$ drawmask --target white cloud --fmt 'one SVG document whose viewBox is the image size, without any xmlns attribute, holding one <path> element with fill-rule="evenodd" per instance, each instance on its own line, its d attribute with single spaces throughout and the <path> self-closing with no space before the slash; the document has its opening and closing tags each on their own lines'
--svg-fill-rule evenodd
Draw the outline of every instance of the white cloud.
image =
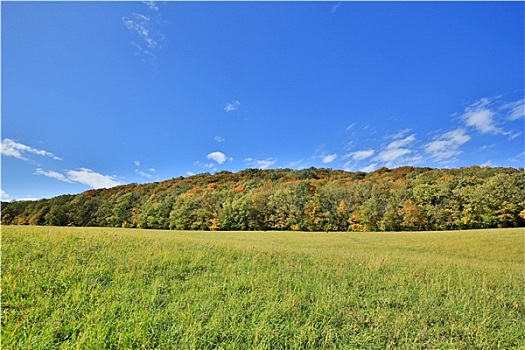
<svg viewBox="0 0 525 350">
<path fill-rule="evenodd" d="M 345 158 L 351 158 L 354 160 L 358 161 L 363 160 L 372 156 L 373 154 L 374 156 L 375 151 L 371 149 L 367 150 L 363 150 L 347 153 L 349 154 L 345 155 Z"/>
<path fill-rule="evenodd" d="M 143 41 L 150 49 L 158 47 L 158 42 L 151 35 L 149 27 L 150 17 L 137 13 L 133 13 L 133 18 L 125 17 L 122 18 L 123 23 L 127 29 L 133 32 L 140 37 Z M 141 49 L 141 46 L 137 44 L 134 44 L 139 46 Z"/>
<path fill-rule="evenodd" d="M 523 134 L 521 133 L 523 132 L 519 131 L 511 132 L 513 131 L 506 133 L 505 134 L 509 136 L 509 140 L 511 140 Z"/>
<path fill-rule="evenodd" d="M 93 170 L 85 168 L 81 168 L 78 170 L 66 170 L 66 175 L 53 171 L 47 171 L 40 168 L 36 168 L 34 175 L 41 175 L 58 180 L 63 182 L 72 183 L 80 183 L 85 184 L 93 188 L 108 188 L 123 184 L 115 179 L 115 176 L 110 176 L 101 174 L 93 171 Z M 135 171 L 139 172 L 138 170 Z"/>
<path fill-rule="evenodd" d="M 474 127 L 482 133 L 497 133 L 501 130 L 495 126 L 492 119 L 494 115 L 493 112 L 487 109 L 482 109 L 484 110 L 470 111 L 464 116 L 465 120 L 467 126 L 471 126 Z"/>
<path fill-rule="evenodd" d="M 10 199 L 10 195 L 6 193 L 3 189 L 0 189 L 0 200 L 3 201 L 9 201 Z"/>
<path fill-rule="evenodd" d="M 72 183 L 74 182 L 72 181 L 67 178 L 62 174 L 54 171 L 46 171 L 40 168 L 37 168 L 35 172 L 35 175 L 41 175 L 58 180 L 63 182 Z"/>
<path fill-rule="evenodd" d="M 295 161 L 291 161 L 289 164 L 290 167 L 293 168 L 298 169 L 303 168 L 305 167 L 303 159 L 302 159 Z"/>
<path fill-rule="evenodd" d="M 81 168 L 78 170 L 70 170 L 66 171 L 67 176 L 69 180 L 80 183 L 85 184 L 93 188 L 107 188 L 116 186 L 122 184 L 116 180 L 114 176 L 103 175 L 92 170 L 85 168 Z"/>
<path fill-rule="evenodd" d="M 479 167 L 494 167 L 496 166 L 492 160 L 488 160 L 484 163 L 479 165 L 481 166 Z"/>
<path fill-rule="evenodd" d="M 494 122 L 494 118 L 496 114 L 493 110 L 489 108 L 491 101 L 487 98 L 483 98 L 469 106 L 465 109 L 464 114 L 460 117 L 465 123 L 468 127 L 473 127 L 483 134 L 491 133 L 492 134 L 500 134 L 504 133 L 502 129 L 496 126 Z"/>
<path fill-rule="evenodd" d="M 46 157 L 50 157 L 55 160 L 63 160 L 52 153 L 47 151 L 38 149 L 22 144 L 7 138 L 2 140 L 1 147 L 1 154 L 5 156 L 11 156 L 23 160 L 28 160 L 27 155 L 28 153 Z"/>
<path fill-rule="evenodd" d="M 155 2 L 151 1 L 142 1 L 147 7 L 148 15 L 140 13 L 134 13 L 130 16 L 124 17 L 121 19 L 124 26 L 139 39 L 138 42 L 131 41 L 131 45 L 136 49 L 136 55 L 139 55 L 147 59 L 152 63 L 156 63 L 157 59 L 157 55 L 155 53 L 162 48 L 161 44 L 164 40 L 165 37 L 159 28 L 164 22 L 158 7 Z"/>
<path fill-rule="evenodd" d="M 415 156 L 410 159 L 404 156 L 415 153 L 413 149 L 408 148 L 416 139 L 414 134 L 401 139 L 393 141 L 389 144 L 375 157 L 374 156 L 374 161 L 384 162 L 386 167 L 394 167 L 402 163 L 406 163 L 406 164 L 414 162 L 418 160 L 418 156 Z"/>
<path fill-rule="evenodd" d="M 409 149 L 405 148 L 393 148 L 389 149 L 386 149 L 380 152 L 376 159 L 377 160 L 382 162 L 391 163 L 408 154 L 412 153 L 413 152 Z"/>
<path fill-rule="evenodd" d="M 214 163 L 203 163 L 199 161 L 195 161 L 194 164 L 196 166 L 209 169 L 214 169 Z"/>
<path fill-rule="evenodd" d="M 385 166 L 389 168 L 404 165 L 415 165 L 423 159 L 418 153 L 417 149 L 413 145 L 417 140 L 415 134 L 404 136 L 412 129 L 404 129 L 392 135 L 387 135 L 383 138 L 392 140 L 391 142 L 382 147 L 379 151 L 372 149 L 367 149 L 350 152 L 344 155 L 343 159 L 351 159 L 343 166 L 347 170 L 355 169 L 355 162 L 360 162 L 370 158 L 369 165 L 361 168 L 360 170 L 368 172 L 373 170 L 380 166 Z"/>
<path fill-rule="evenodd" d="M 424 146 L 425 152 L 429 154 L 433 158 L 438 161 L 450 160 L 452 158 L 460 154 L 460 147 L 471 139 L 464 129 L 457 129 L 445 133 L 436 138 L 435 140 L 428 143 Z"/>
<path fill-rule="evenodd" d="M 387 135 L 386 138 L 397 139 L 399 139 L 403 137 L 409 132 L 412 130 L 410 128 L 406 128 L 401 130 L 400 130 L 396 133 L 392 135 Z"/>
<path fill-rule="evenodd" d="M 224 153 L 220 152 L 216 151 L 216 152 L 209 153 L 206 158 L 214 161 L 220 165 L 221 164 L 222 164 L 228 160 L 234 160 L 230 157 L 229 159 Z"/>
<path fill-rule="evenodd" d="M 231 102 L 226 104 L 224 108 L 224 111 L 229 112 L 238 110 L 240 106 L 240 102 L 237 100 L 235 100 Z"/>
<path fill-rule="evenodd" d="M 517 101 L 504 104 L 501 108 L 503 110 L 510 110 L 510 112 L 507 117 L 507 120 L 512 121 L 514 121 L 520 119 L 525 118 L 525 99 L 523 98 Z"/>
<path fill-rule="evenodd" d="M 159 9 L 156 5 L 154 1 L 143 1 L 143 3 L 147 5 L 150 10 L 157 12 L 159 11 Z"/>
<path fill-rule="evenodd" d="M 322 157 L 322 162 L 326 164 L 326 163 L 330 163 L 337 159 L 337 154 L 332 154 L 330 155 L 326 155 Z"/>
<path fill-rule="evenodd" d="M 149 179 L 156 177 L 155 175 L 147 173 L 147 172 L 137 169 L 135 169 L 135 172 L 141 176 L 142 176 Z M 150 168 L 147 170 L 151 173 L 154 173 L 156 169 Z"/>
<path fill-rule="evenodd" d="M 215 136 L 214 139 L 216 142 L 221 143 L 225 141 L 225 140 L 223 137 L 219 136 Z"/>
<path fill-rule="evenodd" d="M 141 176 L 149 179 L 156 178 L 158 178 L 157 177 L 149 173 L 154 173 L 156 170 L 153 168 L 149 168 L 147 172 L 137 169 L 135 169 L 135 173 Z M 136 160 L 133 162 L 135 166 L 140 167 L 141 163 L 140 161 Z"/>
<path fill-rule="evenodd" d="M 409 145 L 416 140 L 414 133 L 413 135 L 410 135 L 402 139 L 397 140 L 390 143 L 386 148 L 389 149 L 396 149 L 408 146 Z"/>
<path fill-rule="evenodd" d="M 371 163 L 371 164 L 367 166 L 360 169 L 360 171 L 365 172 L 371 172 L 377 169 L 378 164 L 376 163 Z"/>
<path fill-rule="evenodd" d="M 135 172 L 140 175 L 146 178 L 151 178 L 154 176 L 143 171 L 141 171 L 137 169 L 136 168 Z"/>
<path fill-rule="evenodd" d="M 276 162 L 277 161 L 272 158 L 268 158 L 264 160 L 255 160 L 251 158 L 249 158 L 244 159 L 244 160 L 247 165 L 248 166 L 253 168 L 266 169 L 275 164 Z"/>
</svg>

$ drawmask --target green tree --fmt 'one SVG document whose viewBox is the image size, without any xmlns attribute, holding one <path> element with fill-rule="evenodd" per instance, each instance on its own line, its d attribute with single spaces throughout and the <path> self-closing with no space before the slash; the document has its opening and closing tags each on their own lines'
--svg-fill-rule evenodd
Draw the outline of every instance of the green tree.
<svg viewBox="0 0 525 350">
<path fill-rule="evenodd" d="M 68 221 L 67 215 L 66 214 L 61 206 L 55 205 L 50 208 L 49 212 L 45 215 L 45 221 L 47 225 L 54 226 L 63 226 L 67 225 Z"/>
</svg>

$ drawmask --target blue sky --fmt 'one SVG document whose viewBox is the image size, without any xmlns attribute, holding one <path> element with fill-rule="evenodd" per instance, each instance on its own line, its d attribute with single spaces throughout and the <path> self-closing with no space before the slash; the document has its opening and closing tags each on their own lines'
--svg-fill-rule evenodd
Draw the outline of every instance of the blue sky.
<svg viewBox="0 0 525 350">
<path fill-rule="evenodd" d="M 247 168 L 303 168 L 311 166 L 369 172 L 383 166 L 391 168 L 404 165 L 439 167 L 460 167 L 474 165 L 524 167 L 524 2 L 6 2 L 1 2 L 2 96 L 2 199 L 9 200 L 50 197 L 131 182 L 145 183 L 205 172 L 238 171 Z"/>
</svg>

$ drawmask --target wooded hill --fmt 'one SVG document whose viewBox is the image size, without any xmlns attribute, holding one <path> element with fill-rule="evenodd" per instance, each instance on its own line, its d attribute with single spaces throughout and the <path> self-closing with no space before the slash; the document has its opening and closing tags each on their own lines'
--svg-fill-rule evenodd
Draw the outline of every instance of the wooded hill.
<svg viewBox="0 0 525 350">
<path fill-rule="evenodd" d="M 269 170 L 249 169 L 235 173 L 224 171 L 212 175 L 208 173 L 147 184 L 130 184 L 107 189 L 91 190 L 75 195 L 66 195 L 35 201 L 3 202 L 1 216 L 3 225 L 31 225 L 128 227 L 187 230 L 290 230 L 313 231 L 369 231 L 436 230 L 525 226 L 525 174 L 524 169 L 479 167 L 475 166 L 461 169 L 440 169 L 405 167 L 393 169 L 382 168 L 370 173 L 314 168 L 300 170 L 282 169 Z"/>
</svg>

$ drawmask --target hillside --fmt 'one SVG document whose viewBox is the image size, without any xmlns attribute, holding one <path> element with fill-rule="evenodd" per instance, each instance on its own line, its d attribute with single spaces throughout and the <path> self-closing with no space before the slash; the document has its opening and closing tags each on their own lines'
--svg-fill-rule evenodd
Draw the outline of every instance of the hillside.
<svg viewBox="0 0 525 350">
<path fill-rule="evenodd" d="M 3 202 L 1 216 L 3 225 L 29 225 L 129 227 L 157 229 L 196 230 L 289 230 L 312 231 L 370 231 L 435 230 L 525 226 L 525 173 L 523 169 L 479 167 L 473 167 L 457 169 L 440 169 L 405 167 L 393 169 L 382 168 L 370 173 L 314 168 L 300 170 L 282 169 L 267 170 L 249 169 L 235 173 L 224 171 L 214 174 L 202 174 L 146 184 L 130 184 L 106 189 L 90 190 L 77 195 L 67 195 L 35 201 Z"/>
</svg>

